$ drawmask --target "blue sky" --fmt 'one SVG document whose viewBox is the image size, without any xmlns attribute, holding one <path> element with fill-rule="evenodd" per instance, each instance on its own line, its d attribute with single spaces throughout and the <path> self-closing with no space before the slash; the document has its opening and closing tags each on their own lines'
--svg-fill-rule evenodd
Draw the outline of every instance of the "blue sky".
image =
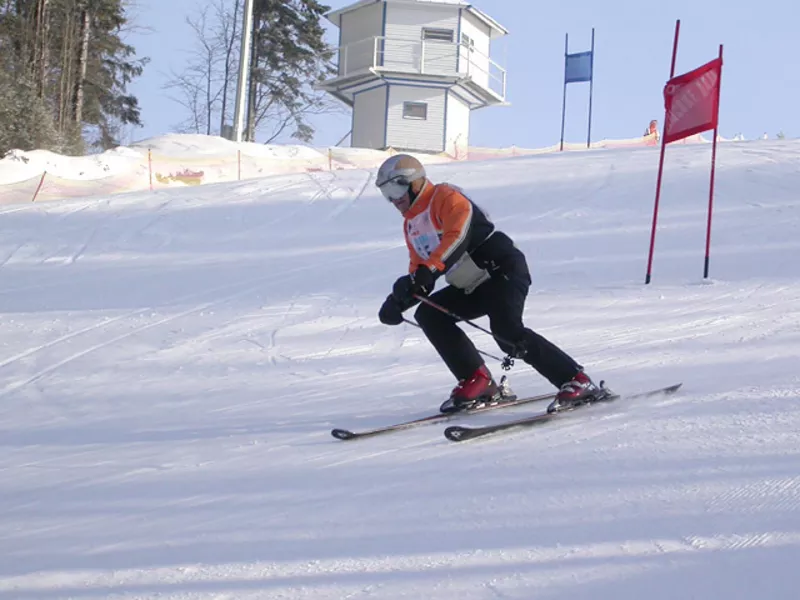
<svg viewBox="0 0 800 600">
<path fill-rule="evenodd" d="M 683 0 L 655 4 L 632 0 L 563 0 L 546 3 L 529 0 L 478 0 L 473 4 L 503 24 L 511 34 L 493 45 L 492 57 L 508 70 L 508 107 L 493 107 L 473 112 L 470 145 L 500 147 L 513 145 L 532 148 L 556 144 L 560 136 L 565 32 L 570 34 L 570 53 L 589 49 L 592 26 L 596 32 L 592 139 L 638 137 L 653 117 L 663 122 L 662 88 L 668 78 L 675 20 L 682 19 L 676 75 L 717 57 L 720 42 L 724 45 L 720 133 L 728 138 L 739 132 L 749 139 L 768 134 L 771 139 L 781 130 L 789 137 L 800 137 L 797 106 L 800 93 L 800 72 L 793 60 L 797 8 L 788 0 L 765 0 L 756 3 L 739 0 Z M 145 29 L 130 34 L 127 41 L 151 60 L 143 75 L 130 88 L 139 99 L 145 126 L 130 133 L 133 140 L 166 134 L 182 119 L 183 108 L 169 99 L 162 88 L 170 69 L 179 69 L 193 43 L 193 35 L 183 19 L 204 0 L 138 0 L 136 24 Z M 588 93 L 588 82 L 568 85 L 566 139 L 577 143 L 586 140 Z M 349 115 L 319 118 L 314 145 L 323 146 L 334 144 L 350 130 Z M 353 2 L 329 0 L 328 4 L 335 9 Z M 330 25 L 330 41 L 336 42 L 336 30 Z"/>
</svg>

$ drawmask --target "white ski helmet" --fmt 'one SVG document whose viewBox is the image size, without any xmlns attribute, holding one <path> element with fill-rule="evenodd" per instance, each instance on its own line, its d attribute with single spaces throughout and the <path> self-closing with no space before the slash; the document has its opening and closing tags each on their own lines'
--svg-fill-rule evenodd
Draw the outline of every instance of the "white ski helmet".
<svg viewBox="0 0 800 600">
<path fill-rule="evenodd" d="M 376 184 L 387 200 L 392 201 L 400 199 L 409 189 L 412 182 L 426 177 L 425 167 L 415 157 L 405 154 L 397 154 L 386 159 L 380 167 L 376 179 Z"/>
</svg>

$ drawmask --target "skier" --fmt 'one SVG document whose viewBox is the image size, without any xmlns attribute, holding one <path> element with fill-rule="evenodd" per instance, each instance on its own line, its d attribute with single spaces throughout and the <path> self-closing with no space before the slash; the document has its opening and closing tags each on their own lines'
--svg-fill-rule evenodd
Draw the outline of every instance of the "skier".
<svg viewBox="0 0 800 600">
<path fill-rule="evenodd" d="M 531 279 L 525 256 L 506 233 L 497 230 L 487 214 L 458 187 L 448 184 L 434 184 L 427 178 L 425 168 L 416 158 L 406 154 L 390 156 L 379 169 L 375 183 L 384 196 L 404 216 L 404 234 L 410 257 L 409 273 L 398 278 L 379 311 L 379 320 L 386 325 L 399 325 L 404 321 L 402 313 L 420 302 L 416 296 L 425 298 L 433 291 L 437 279 L 443 275 L 448 285 L 430 296 L 430 300 L 454 315 L 449 315 L 423 301 L 415 312 L 416 321 L 458 382 L 439 410 L 451 412 L 502 399 L 502 392 L 470 338 L 458 327 L 455 315 L 464 320 L 489 316 L 491 331 L 501 349 L 512 358 L 521 358 L 559 389 L 547 412 L 563 410 L 602 398 L 606 392 L 594 383 L 579 364 L 558 347 L 523 324 L 522 314 Z"/>
</svg>

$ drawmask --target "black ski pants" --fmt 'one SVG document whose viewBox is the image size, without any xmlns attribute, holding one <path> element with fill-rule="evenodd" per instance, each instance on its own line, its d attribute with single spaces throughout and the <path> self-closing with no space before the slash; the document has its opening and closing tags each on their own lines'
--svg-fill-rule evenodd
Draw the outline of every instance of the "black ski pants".
<svg viewBox="0 0 800 600">
<path fill-rule="evenodd" d="M 512 276 L 508 278 L 501 275 L 486 281 L 469 294 L 456 287 L 448 286 L 430 296 L 430 300 L 463 319 L 471 320 L 487 315 L 490 323 L 490 331 L 498 338 L 497 342 L 502 351 L 514 357 L 520 358 L 557 387 L 571 380 L 582 367 L 556 345 L 523 325 L 522 315 L 530 283 L 524 278 Z M 415 313 L 415 318 L 425 334 L 457 380 L 468 380 L 484 362 L 472 341 L 458 325 L 458 320 L 427 304 L 421 303 Z"/>
</svg>

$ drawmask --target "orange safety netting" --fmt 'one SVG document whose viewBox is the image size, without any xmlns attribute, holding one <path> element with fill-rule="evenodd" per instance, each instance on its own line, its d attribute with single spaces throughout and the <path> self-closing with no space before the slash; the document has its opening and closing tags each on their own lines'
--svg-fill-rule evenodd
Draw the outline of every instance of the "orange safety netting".
<svg viewBox="0 0 800 600">
<path fill-rule="evenodd" d="M 318 149 L 300 146 L 286 146 L 274 151 L 265 146 L 258 148 L 259 154 L 249 154 L 244 150 L 204 152 L 188 148 L 171 153 L 162 153 L 142 148 L 134 149 L 141 155 L 126 161 L 124 170 L 108 176 L 97 178 L 71 178 L 46 172 L 35 177 L 0 185 L 0 203 L 37 202 L 79 197 L 102 196 L 142 190 L 154 190 L 257 178 L 273 175 L 346 169 L 370 169 L 378 167 L 388 156 L 397 152 L 393 149 L 381 150 L 336 147 Z M 558 152 L 561 146 L 553 145 L 545 148 L 529 149 L 515 147 L 503 148 L 471 147 L 459 150 L 455 157 L 442 153 L 423 157 L 428 164 L 466 160 L 484 160 Z M 635 138 L 592 142 L 590 149 L 645 147 L 658 145 L 657 133 Z M 564 151 L 587 151 L 586 144 L 565 143 Z M 699 134 L 681 141 L 681 143 L 702 143 L 706 142 Z"/>
</svg>

